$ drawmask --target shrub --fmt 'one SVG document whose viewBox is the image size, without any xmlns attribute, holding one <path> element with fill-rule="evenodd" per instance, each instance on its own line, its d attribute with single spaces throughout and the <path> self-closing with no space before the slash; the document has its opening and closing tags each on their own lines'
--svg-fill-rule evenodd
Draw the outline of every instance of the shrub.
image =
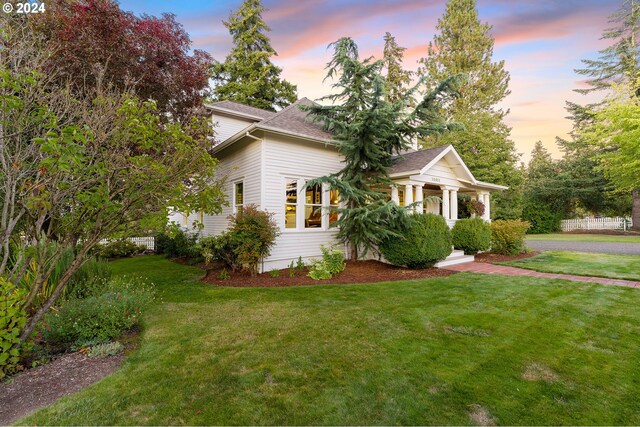
<svg viewBox="0 0 640 427">
<path fill-rule="evenodd" d="M 345 260 L 344 253 L 332 246 L 329 247 L 322 245 L 321 249 L 323 256 L 321 260 L 315 260 L 312 262 L 308 276 L 315 280 L 323 280 L 330 279 L 335 274 L 342 272 L 345 267 Z"/>
<path fill-rule="evenodd" d="M 379 249 L 384 257 L 392 264 L 412 268 L 424 268 L 429 267 L 439 260 L 446 258 L 452 252 L 452 239 L 450 229 L 442 216 L 433 214 L 416 214 L 409 217 L 406 226 L 396 232 L 402 236 L 385 239 L 381 244 Z"/>
<path fill-rule="evenodd" d="M 130 257 L 136 254 L 143 252 L 145 248 L 125 239 L 120 239 L 104 244 L 96 245 L 93 249 L 93 254 L 97 257 L 106 259 Z"/>
<path fill-rule="evenodd" d="M 117 341 L 113 342 L 109 342 L 105 343 L 97 344 L 91 347 L 88 353 L 89 357 L 113 356 L 121 352 L 124 348 L 123 344 Z"/>
<path fill-rule="evenodd" d="M 279 230 L 272 213 L 259 210 L 254 204 L 250 204 L 237 211 L 236 215 L 230 217 L 231 225 L 229 232 L 233 247 L 233 251 L 237 257 L 238 263 L 248 268 L 252 275 L 256 275 L 260 260 L 270 254 L 270 250 L 275 242 Z"/>
<path fill-rule="evenodd" d="M 150 304 L 153 299 L 153 293 L 150 287 L 136 279 L 136 284 L 129 278 L 110 282 L 108 290 L 103 294 L 82 299 L 75 299 L 67 301 L 56 311 L 51 311 L 45 315 L 45 326 L 43 330 L 43 338 L 52 345 L 83 345 L 110 341 L 118 337 L 139 323 L 143 309 Z"/>
<path fill-rule="evenodd" d="M 197 244 L 198 236 L 196 233 L 188 233 L 180 229 L 172 230 L 170 234 L 164 233 L 160 233 L 156 235 L 156 253 L 165 255 L 170 258 L 183 257 L 192 258 L 196 258 L 200 256 L 200 249 Z"/>
<path fill-rule="evenodd" d="M 515 255 L 525 251 L 524 239 L 527 231 L 530 227 L 529 222 L 518 220 L 497 220 L 491 223 L 491 242 L 492 252 L 507 255 Z"/>
<path fill-rule="evenodd" d="M 546 234 L 560 231 L 562 215 L 559 213 L 552 211 L 548 204 L 533 201 L 529 201 L 524 205 L 522 216 L 523 220 L 527 221 L 531 224 L 531 228 L 528 231 L 528 233 L 537 234 Z"/>
<path fill-rule="evenodd" d="M 484 215 L 485 209 L 485 204 L 480 201 L 476 199 L 472 199 L 470 198 L 465 202 L 465 206 L 470 214 L 475 214 L 480 217 Z"/>
<path fill-rule="evenodd" d="M 282 272 L 278 269 L 273 269 L 269 271 L 270 276 L 276 278 L 276 277 L 280 277 L 281 273 Z"/>
<path fill-rule="evenodd" d="M 206 262 L 210 262 L 214 260 L 222 262 L 225 267 L 235 271 L 242 267 L 236 254 L 237 251 L 234 239 L 228 231 L 217 236 L 209 236 L 200 239 L 199 244 L 200 253 Z"/>
<path fill-rule="evenodd" d="M 471 219 L 461 219 L 456 222 L 452 230 L 452 240 L 454 248 L 464 250 L 464 253 L 468 255 L 472 254 L 475 255 L 480 251 L 489 250 L 491 243 L 491 229 L 489 224 L 481 218 L 473 218 Z"/>
<path fill-rule="evenodd" d="M 27 321 L 27 316 L 21 306 L 26 296 L 26 291 L 13 285 L 0 276 L 0 379 L 8 374 L 13 373 L 19 362 L 22 349 L 12 347 L 20 342 L 19 336 Z"/>
</svg>

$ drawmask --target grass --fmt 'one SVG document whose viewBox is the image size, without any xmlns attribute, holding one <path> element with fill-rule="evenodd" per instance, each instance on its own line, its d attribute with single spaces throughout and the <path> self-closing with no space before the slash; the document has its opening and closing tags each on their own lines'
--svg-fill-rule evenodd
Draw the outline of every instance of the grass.
<svg viewBox="0 0 640 427">
<path fill-rule="evenodd" d="M 640 424 L 640 401 L 636 395 L 640 377 L 639 351 L 640 345 L 640 290 L 537 278 L 458 274 L 445 278 L 364 285 L 340 285 L 263 289 L 217 288 L 197 283 L 201 270 L 168 262 L 160 257 L 140 257 L 112 263 L 117 274 L 145 274 L 155 282 L 162 299 L 146 316 L 141 346 L 115 374 L 20 421 L 24 424 L 72 425 L 257 424 L 261 425 L 440 424 Z"/>
<path fill-rule="evenodd" d="M 564 241 L 587 242 L 601 242 L 624 243 L 640 243 L 640 235 L 611 235 L 589 234 L 533 234 L 525 236 L 527 240 L 546 241 Z"/>
<path fill-rule="evenodd" d="M 547 251 L 530 258 L 500 263 L 500 264 L 543 272 L 572 274 L 577 275 L 614 278 L 619 279 L 640 280 L 640 255 L 615 255 L 560 251 Z"/>
</svg>

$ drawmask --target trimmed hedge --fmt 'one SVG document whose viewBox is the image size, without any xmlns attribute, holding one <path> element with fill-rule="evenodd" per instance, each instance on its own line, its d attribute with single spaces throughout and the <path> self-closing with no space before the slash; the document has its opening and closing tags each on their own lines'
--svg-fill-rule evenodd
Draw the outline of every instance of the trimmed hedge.
<svg viewBox="0 0 640 427">
<path fill-rule="evenodd" d="M 456 222 L 452 230 L 452 239 L 454 248 L 464 250 L 465 255 L 474 255 L 481 251 L 488 250 L 491 246 L 491 229 L 489 224 L 481 218 L 469 218 L 467 219 L 461 219 Z"/>
<path fill-rule="evenodd" d="M 515 255 L 527 251 L 524 242 L 526 233 L 530 226 L 529 222 L 518 220 L 497 220 L 491 223 L 491 240 L 492 252 L 507 255 Z"/>
<path fill-rule="evenodd" d="M 416 214 L 409 217 L 407 226 L 403 229 L 396 231 L 403 237 L 389 238 L 384 240 L 380 245 L 380 251 L 387 261 L 395 265 L 411 268 L 424 268 L 433 266 L 436 262 L 445 258 L 452 252 L 452 241 L 451 232 L 446 222 L 442 216 L 433 214 Z"/>
</svg>

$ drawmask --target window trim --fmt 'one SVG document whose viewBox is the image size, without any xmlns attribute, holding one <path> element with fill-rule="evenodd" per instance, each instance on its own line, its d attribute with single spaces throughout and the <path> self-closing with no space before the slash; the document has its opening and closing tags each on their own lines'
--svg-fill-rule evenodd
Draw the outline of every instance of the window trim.
<svg viewBox="0 0 640 427">
<path fill-rule="evenodd" d="M 238 211 L 238 207 L 244 208 L 245 204 L 245 194 L 244 179 L 241 179 L 233 181 L 232 194 L 232 211 L 235 215 Z M 237 204 L 237 186 L 238 184 L 242 184 L 242 202 L 241 204 Z"/>
<path fill-rule="evenodd" d="M 322 184 L 321 201 L 319 205 L 314 203 L 310 204 L 306 204 L 306 182 L 312 179 L 311 177 L 303 178 L 283 175 L 281 188 L 282 200 L 281 206 L 282 206 L 281 216 L 282 220 L 280 228 L 282 233 L 311 233 L 332 231 L 329 222 L 330 209 L 341 205 L 330 205 L 330 194 L 328 184 Z M 286 228 L 286 205 L 294 205 L 291 203 L 287 203 L 287 183 L 291 181 L 296 181 L 297 190 L 296 207 L 296 228 Z M 321 227 L 307 228 L 305 222 L 306 206 L 311 206 L 320 207 L 321 211 Z"/>
</svg>

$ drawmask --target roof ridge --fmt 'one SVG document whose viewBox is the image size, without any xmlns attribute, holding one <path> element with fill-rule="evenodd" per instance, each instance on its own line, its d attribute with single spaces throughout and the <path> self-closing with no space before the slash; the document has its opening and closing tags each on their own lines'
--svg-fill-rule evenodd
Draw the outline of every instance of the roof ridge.
<svg viewBox="0 0 640 427">
<path fill-rule="evenodd" d="M 257 107 L 255 107 L 251 105 L 239 102 L 230 100 L 221 100 L 208 104 L 211 106 L 213 106 L 224 103 L 230 103 L 245 107 L 262 111 L 266 113 L 276 114 L 276 112 Z"/>
</svg>

